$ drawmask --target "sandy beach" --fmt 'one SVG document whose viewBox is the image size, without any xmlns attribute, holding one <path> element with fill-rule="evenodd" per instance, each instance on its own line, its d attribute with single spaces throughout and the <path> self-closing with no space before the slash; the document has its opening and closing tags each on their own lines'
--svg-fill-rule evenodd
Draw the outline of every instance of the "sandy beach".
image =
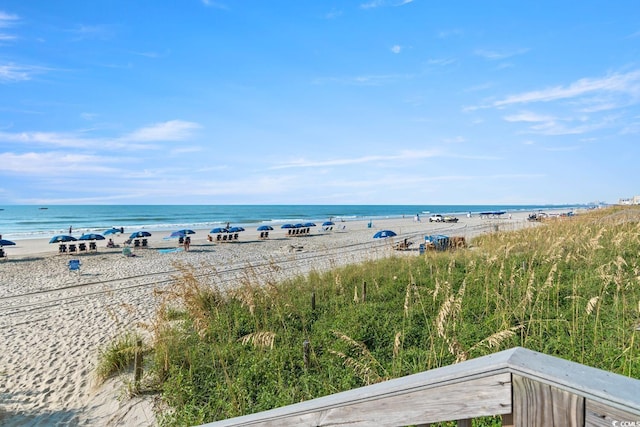
<svg viewBox="0 0 640 427">
<path fill-rule="evenodd" d="M 5 248 L 9 258 L 0 261 L 0 348 L 4 349 L 0 364 L 0 423 L 4 426 L 96 425 L 105 426 L 155 426 L 152 397 L 125 399 L 123 383 L 116 378 L 98 386 L 93 375 L 100 349 L 124 331 L 136 330 L 153 318 L 157 303 L 153 293 L 170 285 L 178 263 L 199 268 L 214 267 L 221 283 L 232 287 L 248 265 L 259 274 L 268 268 L 272 279 L 274 264 L 278 265 L 283 278 L 316 270 L 321 271 L 337 266 L 394 255 L 418 256 L 418 246 L 427 234 L 443 234 L 470 239 L 479 234 L 498 230 L 509 230 L 536 225 L 526 220 L 528 214 L 523 212 L 499 218 L 460 217 L 459 223 L 430 223 L 426 217 L 419 222 L 412 218 L 376 220 L 370 229 L 366 221 L 350 221 L 336 224 L 333 230 L 324 232 L 321 227 L 312 228 L 307 236 L 289 237 L 284 229 L 270 231 L 269 239 L 261 240 L 255 229 L 240 233 L 239 241 L 231 243 L 208 242 L 208 230 L 196 230 L 189 252 L 184 251 L 175 240 L 164 240 L 167 234 L 155 233 L 148 240 L 148 248 L 135 248 L 133 257 L 122 256 L 122 250 L 127 234 L 112 236 L 119 248 L 106 248 L 106 241 L 99 241 L 97 252 L 70 255 L 58 253 L 58 246 L 43 239 L 18 241 L 16 246 Z M 399 235 L 390 239 L 372 239 L 373 233 L 383 229 L 393 230 Z M 79 274 L 69 272 L 67 265 L 71 257 L 82 261 Z M 406 238 L 413 243 L 408 251 L 395 251 L 392 246 Z"/>
</svg>

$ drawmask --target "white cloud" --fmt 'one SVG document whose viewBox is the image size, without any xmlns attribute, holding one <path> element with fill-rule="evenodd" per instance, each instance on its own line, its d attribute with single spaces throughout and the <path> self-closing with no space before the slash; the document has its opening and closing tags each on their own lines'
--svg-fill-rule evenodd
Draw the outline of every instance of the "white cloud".
<svg viewBox="0 0 640 427">
<path fill-rule="evenodd" d="M 366 9 L 371 9 L 381 7 L 385 5 L 385 1 L 383 0 L 373 0 L 369 2 L 361 4 L 359 8 Z"/>
<path fill-rule="evenodd" d="M 500 60 L 504 59 L 518 55 L 522 55 L 530 50 L 526 48 L 514 50 L 508 51 L 495 51 L 480 49 L 475 50 L 475 54 L 489 60 Z"/>
<path fill-rule="evenodd" d="M 314 79 L 313 84 L 317 84 L 336 83 L 349 85 L 370 86 L 379 86 L 388 83 L 392 83 L 396 81 L 409 79 L 413 77 L 412 75 L 404 75 L 392 74 L 390 75 L 364 75 L 352 77 L 341 77 L 319 78 Z"/>
<path fill-rule="evenodd" d="M 337 18 L 341 16 L 343 12 L 340 10 L 335 10 L 335 9 L 325 14 L 325 18 L 328 19 L 333 19 Z"/>
<path fill-rule="evenodd" d="M 32 152 L 20 154 L 6 152 L 0 154 L 0 162 L 3 172 L 12 173 L 16 173 L 22 175 L 44 175 L 55 176 L 88 172 L 92 174 L 101 173 L 109 173 L 114 172 L 117 170 L 104 164 L 115 161 L 115 160 L 97 156 L 82 154 L 69 154 L 54 152 L 38 153 Z"/>
<path fill-rule="evenodd" d="M 321 161 L 309 161 L 302 159 L 279 165 L 273 167 L 270 169 L 302 168 L 319 167 L 345 166 L 349 165 L 382 162 L 387 162 L 401 160 L 411 160 L 435 157 L 441 154 L 439 150 L 423 150 L 419 151 L 403 151 L 398 154 L 392 155 L 375 155 L 350 158 L 333 159 Z"/>
<path fill-rule="evenodd" d="M 366 9 L 372 9 L 380 7 L 389 7 L 387 6 L 396 7 L 403 6 L 411 3 L 415 0 L 401 0 L 397 1 L 385 0 L 372 0 L 367 3 L 362 3 L 359 8 Z"/>
<path fill-rule="evenodd" d="M 30 80 L 32 76 L 38 69 L 33 67 L 16 65 L 11 63 L 7 64 L 0 65 L 0 83 L 8 83 L 24 81 Z"/>
<path fill-rule="evenodd" d="M 159 141 L 177 141 L 184 140 L 190 137 L 193 130 L 200 128 L 201 127 L 197 123 L 179 120 L 173 120 L 165 122 L 157 123 L 150 126 L 139 129 L 123 137 L 124 140 L 144 142 Z"/>
<path fill-rule="evenodd" d="M 520 113 L 504 117 L 504 120 L 511 122 L 545 122 L 552 121 L 556 118 L 550 116 L 546 116 L 531 112 L 524 111 L 526 112 L 520 112 Z"/>
<path fill-rule="evenodd" d="M 217 9 L 226 10 L 228 9 L 228 6 L 220 2 L 212 0 L 202 0 L 202 4 L 208 7 L 217 8 Z"/>
<path fill-rule="evenodd" d="M 391 51 L 396 54 L 398 54 L 402 51 L 402 47 L 399 45 L 394 45 L 393 47 L 392 45 Z"/>
<path fill-rule="evenodd" d="M 509 105 L 536 102 L 544 102 L 572 98 L 600 91 L 638 94 L 640 91 L 640 71 L 635 71 L 623 74 L 614 74 L 601 78 L 592 79 L 590 78 L 583 78 L 567 86 L 559 86 L 537 91 L 532 91 L 509 96 L 492 104 L 493 106 L 498 107 Z"/>
<path fill-rule="evenodd" d="M 450 65 L 456 63 L 456 59 L 446 58 L 440 58 L 438 59 L 430 59 L 426 62 L 430 65 L 445 66 Z"/>
<path fill-rule="evenodd" d="M 5 28 L 10 26 L 17 22 L 19 19 L 18 15 L 6 13 L 7 12 L 0 11 L 0 28 Z"/>
</svg>

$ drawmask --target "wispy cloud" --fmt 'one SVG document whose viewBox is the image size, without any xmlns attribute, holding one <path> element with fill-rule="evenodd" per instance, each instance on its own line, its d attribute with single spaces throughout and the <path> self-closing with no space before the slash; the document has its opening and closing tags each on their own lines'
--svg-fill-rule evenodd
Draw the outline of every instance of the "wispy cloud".
<svg viewBox="0 0 640 427">
<path fill-rule="evenodd" d="M 221 2 L 212 0 L 201 0 L 203 5 L 210 7 L 219 9 L 223 10 L 227 10 L 228 6 L 225 4 Z"/>
<path fill-rule="evenodd" d="M 373 9 L 381 7 L 397 7 L 406 5 L 411 3 L 415 0 L 394 0 L 396 1 L 388 0 L 372 0 L 368 2 L 360 4 L 360 9 Z"/>
<path fill-rule="evenodd" d="M 525 111 L 513 115 L 505 116 L 504 119 L 509 122 L 547 122 L 555 120 L 555 118 L 551 116 L 537 114 L 532 112 Z"/>
<path fill-rule="evenodd" d="M 154 124 L 150 126 L 139 129 L 121 138 L 125 140 L 144 142 L 161 141 L 180 141 L 189 138 L 194 130 L 200 128 L 200 125 L 196 123 L 180 120 L 173 120 Z"/>
<path fill-rule="evenodd" d="M 402 49 L 402 46 L 398 45 L 393 45 L 390 50 L 394 53 L 397 54 L 401 53 Z"/>
<path fill-rule="evenodd" d="M 152 143 L 183 141 L 191 137 L 193 131 L 201 127 L 196 123 L 178 120 L 172 120 L 141 128 L 123 136 L 111 137 L 95 137 L 87 136 L 81 132 L 18 132 L 14 133 L 8 132 L 0 132 L 0 142 L 20 144 L 26 146 L 38 145 L 62 148 L 84 149 L 93 150 L 97 148 L 109 150 L 124 150 L 128 151 L 157 149 L 161 147 Z"/>
<path fill-rule="evenodd" d="M 441 66 L 445 66 L 453 64 L 457 62 L 455 59 L 449 58 L 432 58 L 434 59 L 430 59 L 426 62 L 430 65 Z"/>
<path fill-rule="evenodd" d="M 527 48 L 520 48 L 522 49 L 510 50 L 505 50 L 501 51 L 493 50 L 477 49 L 474 53 L 478 56 L 482 57 L 489 60 L 500 60 L 523 54 L 530 50 Z"/>
<path fill-rule="evenodd" d="M 464 35 L 464 31 L 460 29 L 450 29 L 448 30 L 442 30 L 437 33 L 437 37 L 441 39 L 444 39 L 452 37 L 458 37 Z"/>
<path fill-rule="evenodd" d="M 106 164 L 110 163 L 116 163 L 116 159 L 111 159 L 100 156 L 89 155 L 85 154 L 73 154 L 54 152 L 43 152 L 39 153 L 33 152 L 19 154 L 8 152 L 0 153 L 0 162 L 3 166 L 3 171 L 9 173 L 55 176 L 68 174 L 71 169 L 75 175 L 80 172 L 89 172 L 92 174 L 100 173 L 113 172 L 117 169 Z"/>
<path fill-rule="evenodd" d="M 609 92 L 623 92 L 636 94 L 640 94 L 640 71 L 635 71 L 622 74 L 617 73 L 601 78 L 583 78 L 567 86 L 559 86 L 537 91 L 532 91 L 509 96 L 501 100 L 495 101 L 492 105 L 496 107 L 517 104 L 523 104 L 535 102 L 545 102 L 558 100 L 572 98 L 600 91 Z"/>
<path fill-rule="evenodd" d="M 334 19 L 340 17 L 343 13 L 341 10 L 333 9 L 332 10 L 324 15 L 326 19 Z"/>
<path fill-rule="evenodd" d="M 370 86 L 378 86 L 412 78 L 412 75 L 402 74 L 391 74 L 389 75 L 365 75 L 350 77 L 335 77 L 317 78 L 313 80 L 312 84 L 323 84 L 334 83 L 347 85 Z"/>
<path fill-rule="evenodd" d="M 403 151 L 397 154 L 391 155 L 374 155 L 351 158 L 346 158 L 332 159 L 321 161 L 311 161 L 304 159 L 299 160 L 274 166 L 270 169 L 305 168 L 344 166 L 359 164 L 396 161 L 401 160 L 412 160 L 436 157 L 442 154 L 439 150 L 423 150 L 421 151 Z"/>
<path fill-rule="evenodd" d="M 20 18 L 19 17 L 18 15 L 12 14 L 2 11 L 0 11 L 0 28 L 5 28 L 13 25 L 18 22 Z"/>
<path fill-rule="evenodd" d="M 115 29 L 113 27 L 105 25 L 91 25 L 79 24 L 73 28 L 66 31 L 74 35 L 73 41 L 96 40 L 109 40 L 115 37 L 116 33 Z"/>
<path fill-rule="evenodd" d="M 30 80 L 34 74 L 38 71 L 38 68 L 28 66 L 18 65 L 12 63 L 0 65 L 0 83 L 11 83 Z"/>
</svg>

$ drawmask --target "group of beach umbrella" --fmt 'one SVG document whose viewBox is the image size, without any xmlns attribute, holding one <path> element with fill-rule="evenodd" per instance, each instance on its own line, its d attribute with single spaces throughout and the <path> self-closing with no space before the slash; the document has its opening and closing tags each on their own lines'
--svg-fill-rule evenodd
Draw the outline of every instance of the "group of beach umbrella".
<svg viewBox="0 0 640 427">
<path fill-rule="evenodd" d="M 309 222 L 305 223 L 297 223 L 295 224 L 289 223 L 284 224 L 280 227 L 283 229 L 288 229 L 305 228 L 316 227 L 316 224 L 312 222 Z"/>
</svg>

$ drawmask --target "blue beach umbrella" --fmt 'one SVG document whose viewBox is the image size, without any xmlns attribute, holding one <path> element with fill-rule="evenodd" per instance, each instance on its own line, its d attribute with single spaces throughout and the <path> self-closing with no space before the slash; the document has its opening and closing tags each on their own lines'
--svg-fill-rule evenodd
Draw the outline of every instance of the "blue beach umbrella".
<svg viewBox="0 0 640 427">
<path fill-rule="evenodd" d="M 151 235 L 152 234 L 146 231 L 138 231 L 133 233 L 130 236 L 131 239 L 141 238 L 146 237 L 150 237 Z"/>
<path fill-rule="evenodd" d="M 235 233 L 244 231 L 246 230 L 242 227 L 236 226 L 228 229 L 228 232 L 231 233 Z"/>
<path fill-rule="evenodd" d="M 324 226 L 328 226 L 335 225 L 335 223 L 331 221 L 326 221 L 321 225 Z"/>
<path fill-rule="evenodd" d="M 169 237 L 172 238 L 178 238 L 182 237 L 182 238 L 186 237 L 186 232 L 185 234 L 183 230 L 179 230 L 179 231 L 172 232 Z"/>
<path fill-rule="evenodd" d="M 258 227 L 257 226 L 257 231 L 272 231 L 273 229 L 274 228 L 268 225 L 263 225 Z"/>
<path fill-rule="evenodd" d="M 211 230 L 210 233 L 215 234 L 223 233 L 227 233 L 229 232 L 227 228 L 223 227 L 216 227 Z"/>
<path fill-rule="evenodd" d="M 397 235 L 396 233 L 390 230 L 381 230 L 374 234 L 373 238 L 383 238 L 392 237 Z"/>
<path fill-rule="evenodd" d="M 104 236 L 99 234 L 93 233 L 86 233 L 88 234 L 84 234 L 77 240 L 104 240 L 105 238 Z"/>
<path fill-rule="evenodd" d="M 281 227 L 281 229 L 292 229 L 297 227 L 293 224 L 287 223 L 288 224 L 283 224 Z"/>
<path fill-rule="evenodd" d="M 17 245 L 16 244 L 15 242 L 4 239 L 0 239 L 0 247 L 7 246 Z"/>
<path fill-rule="evenodd" d="M 103 235 L 107 235 L 116 234 L 120 232 L 121 231 L 120 229 L 112 228 L 103 232 Z"/>
<path fill-rule="evenodd" d="M 178 232 L 179 232 L 186 235 L 191 234 L 195 234 L 195 231 L 194 231 L 190 229 L 181 229 L 183 230 L 178 230 Z"/>
<path fill-rule="evenodd" d="M 316 224 L 312 222 L 308 222 L 304 224 L 303 223 L 303 227 L 316 227 Z"/>
<path fill-rule="evenodd" d="M 74 237 L 69 235 L 57 235 L 53 237 L 52 237 L 49 243 L 60 243 L 74 241 L 78 240 Z"/>
</svg>

